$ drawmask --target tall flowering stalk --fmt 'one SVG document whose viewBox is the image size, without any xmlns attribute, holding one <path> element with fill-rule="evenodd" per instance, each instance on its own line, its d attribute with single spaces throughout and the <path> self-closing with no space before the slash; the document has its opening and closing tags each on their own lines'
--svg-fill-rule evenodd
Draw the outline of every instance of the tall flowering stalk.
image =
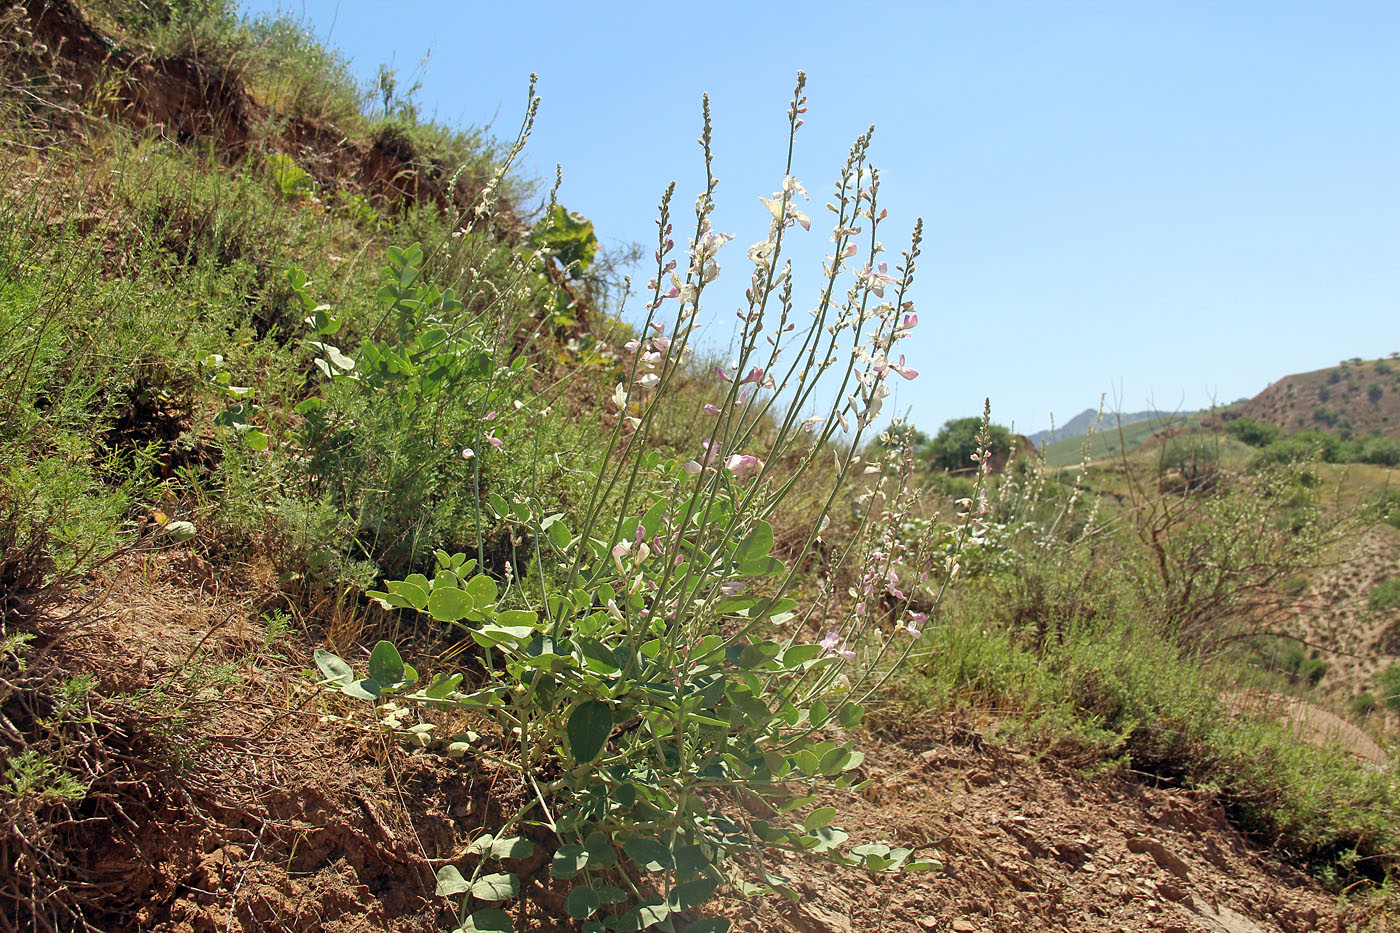
<svg viewBox="0 0 1400 933">
<path fill-rule="evenodd" d="M 836 812 L 822 807 L 797 823 L 787 816 L 821 786 L 850 787 L 862 753 L 828 733 L 858 723 L 863 700 L 893 663 L 906 656 L 926 617 L 909 607 L 934 570 L 927 544 L 904 542 L 894 532 L 917 500 L 908 450 L 896 443 L 881 457 L 862 456 L 894 380 L 918 377 L 899 347 L 919 321 L 911 296 L 923 225 L 893 268 L 882 257 L 879 172 L 867 162 L 872 132 L 859 136 L 842 165 L 831 203 L 833 247 L 806 311 L 784 245 L 811 230 L 806 188 L 792 174 L 793 145 L 807 108 L 801 72 L 787 112 L 790 150 L 776 192 L 759 199 L 768 219 L 767 235 L 746 249 L 746 302 L 736 313 L 735 356 L 711 374 L 718 400 L 695 413 L 704 427 L 688 455 L 665 461 L 653 442 L 660 413 L 691 402 L 675 386 L 692 372 L 688 359 L 708 289 L 730 261 L 732 235 L 715 230 L 711 115 L 706 98 L 701 142 L 706 174 L 682 252 L 676 244 L 675 184 L 661 198 L 644 319 L 602 404 L 612 419 L 590 490 L 574 514 L 538 515 L 526 499 L 502 501 L 496 510 L 535 542 L 538 572 L 500 585 L 463 556 L 440 554 L 437 575 L 390 582 L 377 598 L 463 628 L 484 652 L 488 671 L 478 682 L 441 674 L 425 687 L 388 642 L 374 649 L 369 678 L 358 679 L 339 658 L 320 657 L 329 682 L 352 695 L 474 710 L 495 726 L 469 750 L 517 772 L 530 799 L 474 858 L 439 872 L 439 893 L 460 898 L 463 928 L 500 929 L 502 913 L 483 905 L 515 895 L 514 875 L 489 869 L 497 848 L 516 854 L 523 839 L 508 835 L 524 821 L 546 828 L 556 849 L 550 869 L 558 879 L 578 878 L 567 911 L 597 929 L 670 928 L 673 915 L 699 907 L 725 881 L 747 890 L 788 890 L 764 863 L 770 848 L 813 853 L 880 871 L 932 867 L 884 844 L 843 849 L 848 834 L 829 825 Z M 863 487 L 856 529 L 820 573 L 830 582 L 846 561 L 863 568 L 850 599 L 831 589 L 804 607 L 793 594 L 833 504 L 852 487 Z M 797 488 L 820 490 L 821 512 L 794 552 L 778 555 L 770 521 Z M 731 798 L 739 784 L 774 814 L 760 818 Z M 728 922 L 715 917 L 687 929 L 723 930 Z M 539 592 L 522 589 L 538 575 Z"/>
</svg>

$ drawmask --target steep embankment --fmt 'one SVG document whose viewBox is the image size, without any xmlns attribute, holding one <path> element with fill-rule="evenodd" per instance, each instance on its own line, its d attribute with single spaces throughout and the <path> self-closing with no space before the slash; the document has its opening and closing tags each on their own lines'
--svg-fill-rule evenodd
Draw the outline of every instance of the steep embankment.
<svg viewBox="0 0 1400 933">
<path fill-rule="evenodd" d="M 287 599 L 265 583 L 228 581 L 188 549 L 129 559 L 107 602 L 55 651 L 62 672 L 93 684 L 67 714 L 86 721 L 84 754 L 99 779 L 69 825 L 11 842 L 6 857 L 42 907 L 108 931 L 277 930 L 336 933 L 367 929 L 419 933 L 448 928 L 432 877 L 437 866 L 459 854 L 521 789 L 510 773 L 483 762 L 400 745 L 376 731 L 367 705 L 329 702 L 304 670 L 304 660 L 325 635 L 276 610 Z M 1250 844 L 1209 796 L 1144 783 L 1128 772 L 1085 775 L 1073 754 L 1038 757 L 987 743 L 988 720 L 877 722 L 867 738 L 863 796 L 837 798 L 842 824 L 856 834 L 914 848 L 943 867 L 923 875 L 876 876 L 807 859 L 777 859 L 771 867 L 803 892 L 803 901 L 729 899 L 721 907 L 739 930 L 868 931 L 1180 930 L 1285 931 L 1341 930 L 1347 914 L 1313 881 Z M 560 930 L 564 888 L 548 874 L 542 854 L 515 867 L 525 881 L 522 899 L 512 907 L 517 930 Z M 353 625 L 338 634 L 354 641 Z"/>
<path fill-rule="evenodd" d="M 1400 438 L 1400 362 L 1383 359 L 1363 361 L 1358 358 L 1336 366 L 1288 376 L 1274 382 L 1252 399 L 1231 407 L 1228 416 L 1245 417 L 1279 426 L 1285 434 L 1311 430 L 1360 436 L 1373 432 Z"/>
</svg>

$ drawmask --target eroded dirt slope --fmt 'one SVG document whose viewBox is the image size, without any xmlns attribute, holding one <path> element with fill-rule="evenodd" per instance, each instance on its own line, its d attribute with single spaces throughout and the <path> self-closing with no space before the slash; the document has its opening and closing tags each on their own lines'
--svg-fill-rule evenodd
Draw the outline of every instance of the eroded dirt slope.
<svg viewBox="0 0 1400 933">
<path fill-rule="evenodd" d="M 92 928 L 108 931 L 424 931 L 453 928 L 432 890 L 434 870 L 498 817 L 516 787 L 491 767 L 403 747 L 324 715 L 330 708 L 304 668 L 323 631 L 311 626 L 269 631 L 266 612 L 279 602 L 269 589 L 220 583 L 197 557 L 139 557 L 93 620 L 51 648 L 68 673 L 95 675 L 89 732 L 103 748 L 86 752 L 94 776 L 88 798 L 73 808 L 72 821 L 48 835 L 50 883 L 69 884 L 46 903 L 68 902 Z M 720 906 L 740 930 L 864 931 L 1145 930 L 1313 931 L 1346 928 L 1333 900 L 1312 881 L 1249 845 L 1207 796 L 1151 787 L 1126 771 L 1083 777 L 1064 760 L 990 746 L 976 728 L 932 720 L 902 725 L 900 736 L 868 736 L 866 772 L 873 782 L 863 796 L 842 798 L 840 824 L 856 838 L 913 846 L 945 867 L 925 875 L 875 876 L 796 858 L 776 862 L 803 894 L 801 902 L 725 900 Z M 571 929 L 561 918 L 564 891 L 546 881 L 544 846 L 530 860 L 511 866 L 529 880 L 516 907 L 517 930 Z"/>
</svg>

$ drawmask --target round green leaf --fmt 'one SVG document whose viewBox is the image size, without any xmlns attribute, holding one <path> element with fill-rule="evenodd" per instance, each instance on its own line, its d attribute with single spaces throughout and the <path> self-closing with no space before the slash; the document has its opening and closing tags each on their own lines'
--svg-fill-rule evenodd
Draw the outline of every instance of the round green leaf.
<svg viewBox="0 0 1400 933">
<path fill-rule="evenodd" d="M 656 871 L 664 869 L 670 861 L 670 852 L 662 843 L 655 839 L 639 837 L 626 840 L 622 845 L 624 851 L 632 861 L 648 871 Z"/>
<path fill-rule="evenodd" d="M 354 680 L 353 670 L 349 664 L 336 655 L 323 649 L 317 649 L 314 654 L 314 659 L 316 664 L 328 681 L 339 683 L 348 683 Z"/>
<path fill-rule="evenodd" d="M 804 821 L 804 831 L 810 832 L 829 825 L 835 817 L 837 812 L 835 807 L 826 806 L 817 808 L 810 812 Z"/>
<path fill-rule="evenodd" d="M 519 836 L 495 840 L 492 844 L 490 851 L 491 856 L 498 859 L 518 859 L 527 858 L 534 853 L 534 845 L 529 839 Z"/>
<path fill-rule="evenodd" d="M 577 845 L 564 845 L 556 852 L 551 862 L 550 872 L 552 877 L 563 880 L 574 877 L 586 868 L 589 856 L 583 846 Z"/>
<path fill-rule="evenodd" d="M 581 763 L 589 762 L 595 759 L 606 743 L 614 723 L 610 706 L 600 701 L 592 700 L 580 704 L 569 717 L 566 728 L 570 753 L 574 760 Z"/>
<path fill-rule="evenodd" d="M 599 909 L 601 902 L 597 891 L 587 886 L 579 886 L 572 891 L 566 901 L 565 908 L 570 917 L 579 920 L 586 919 Z"/>
<path fill-rule="evenodd" d="M 383 685 L 394 684 L 404 680 L 405 666 L 397 647 L 388 641 L 382 640 L 376 644 L 370 655 L 368 668 L 369 676 Z"/>
<path fill-rule="evenodd" d="M 449 896 L 464 893 L 471 888 L 469 884 L 456 866 L 446 865 L 437 870 L 437 883 L 435 893 L 440 896 Z"/>
<path fill-rule="evenodd" d="M 461 927 L 457 928 L 453 933 L 513 933 L 513 924 L 509 915 L 500 909 L 490 908 L 474 912 L 468 917 Z"/>
<path fill-rule="evenodd" d="M 486 901 L 497 901 L 506 900 L 515 896 L 519 891 L 520 883 L 518 877 L 511 873 L 492 873 L 480 877 L 469 889 L 473 897 Z"/>
<path fill-rule="evenodd" d="M 474 602 L 470 594 L 464 590 L 456 588 L 434 586 L 427 603 L 427 608 L 433 619 L 440 622 L 452 623 L 463 619 L 474 606 Z"/>
</svg>

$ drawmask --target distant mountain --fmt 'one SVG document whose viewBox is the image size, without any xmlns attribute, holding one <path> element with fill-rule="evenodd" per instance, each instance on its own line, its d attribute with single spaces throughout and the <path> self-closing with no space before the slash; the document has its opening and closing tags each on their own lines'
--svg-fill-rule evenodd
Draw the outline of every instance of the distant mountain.
<svg viewBox="0 0 1400 933">
<path fill-rule="evenodd" d="M 1062 425 L 1057 425 L 1053 431 L 1047 430 L 1028 435 L 1029 440 L 1039 449 L 1044 449 L 1048 443 L 1062 441 L 1089 433 L 1099 415 L 1098 409 L 1088 408 Z M 1152 410 L 1132 413 L 1120 413 L 1104 412 L 1099 427 L 1099 431 L 1116 430 L 1119 424 L 1126 426 L 1151 419 L 1166 420 L 1173 417 L 1180 418 L 1183 414 L 1161 411 Z"/>
</svg>

